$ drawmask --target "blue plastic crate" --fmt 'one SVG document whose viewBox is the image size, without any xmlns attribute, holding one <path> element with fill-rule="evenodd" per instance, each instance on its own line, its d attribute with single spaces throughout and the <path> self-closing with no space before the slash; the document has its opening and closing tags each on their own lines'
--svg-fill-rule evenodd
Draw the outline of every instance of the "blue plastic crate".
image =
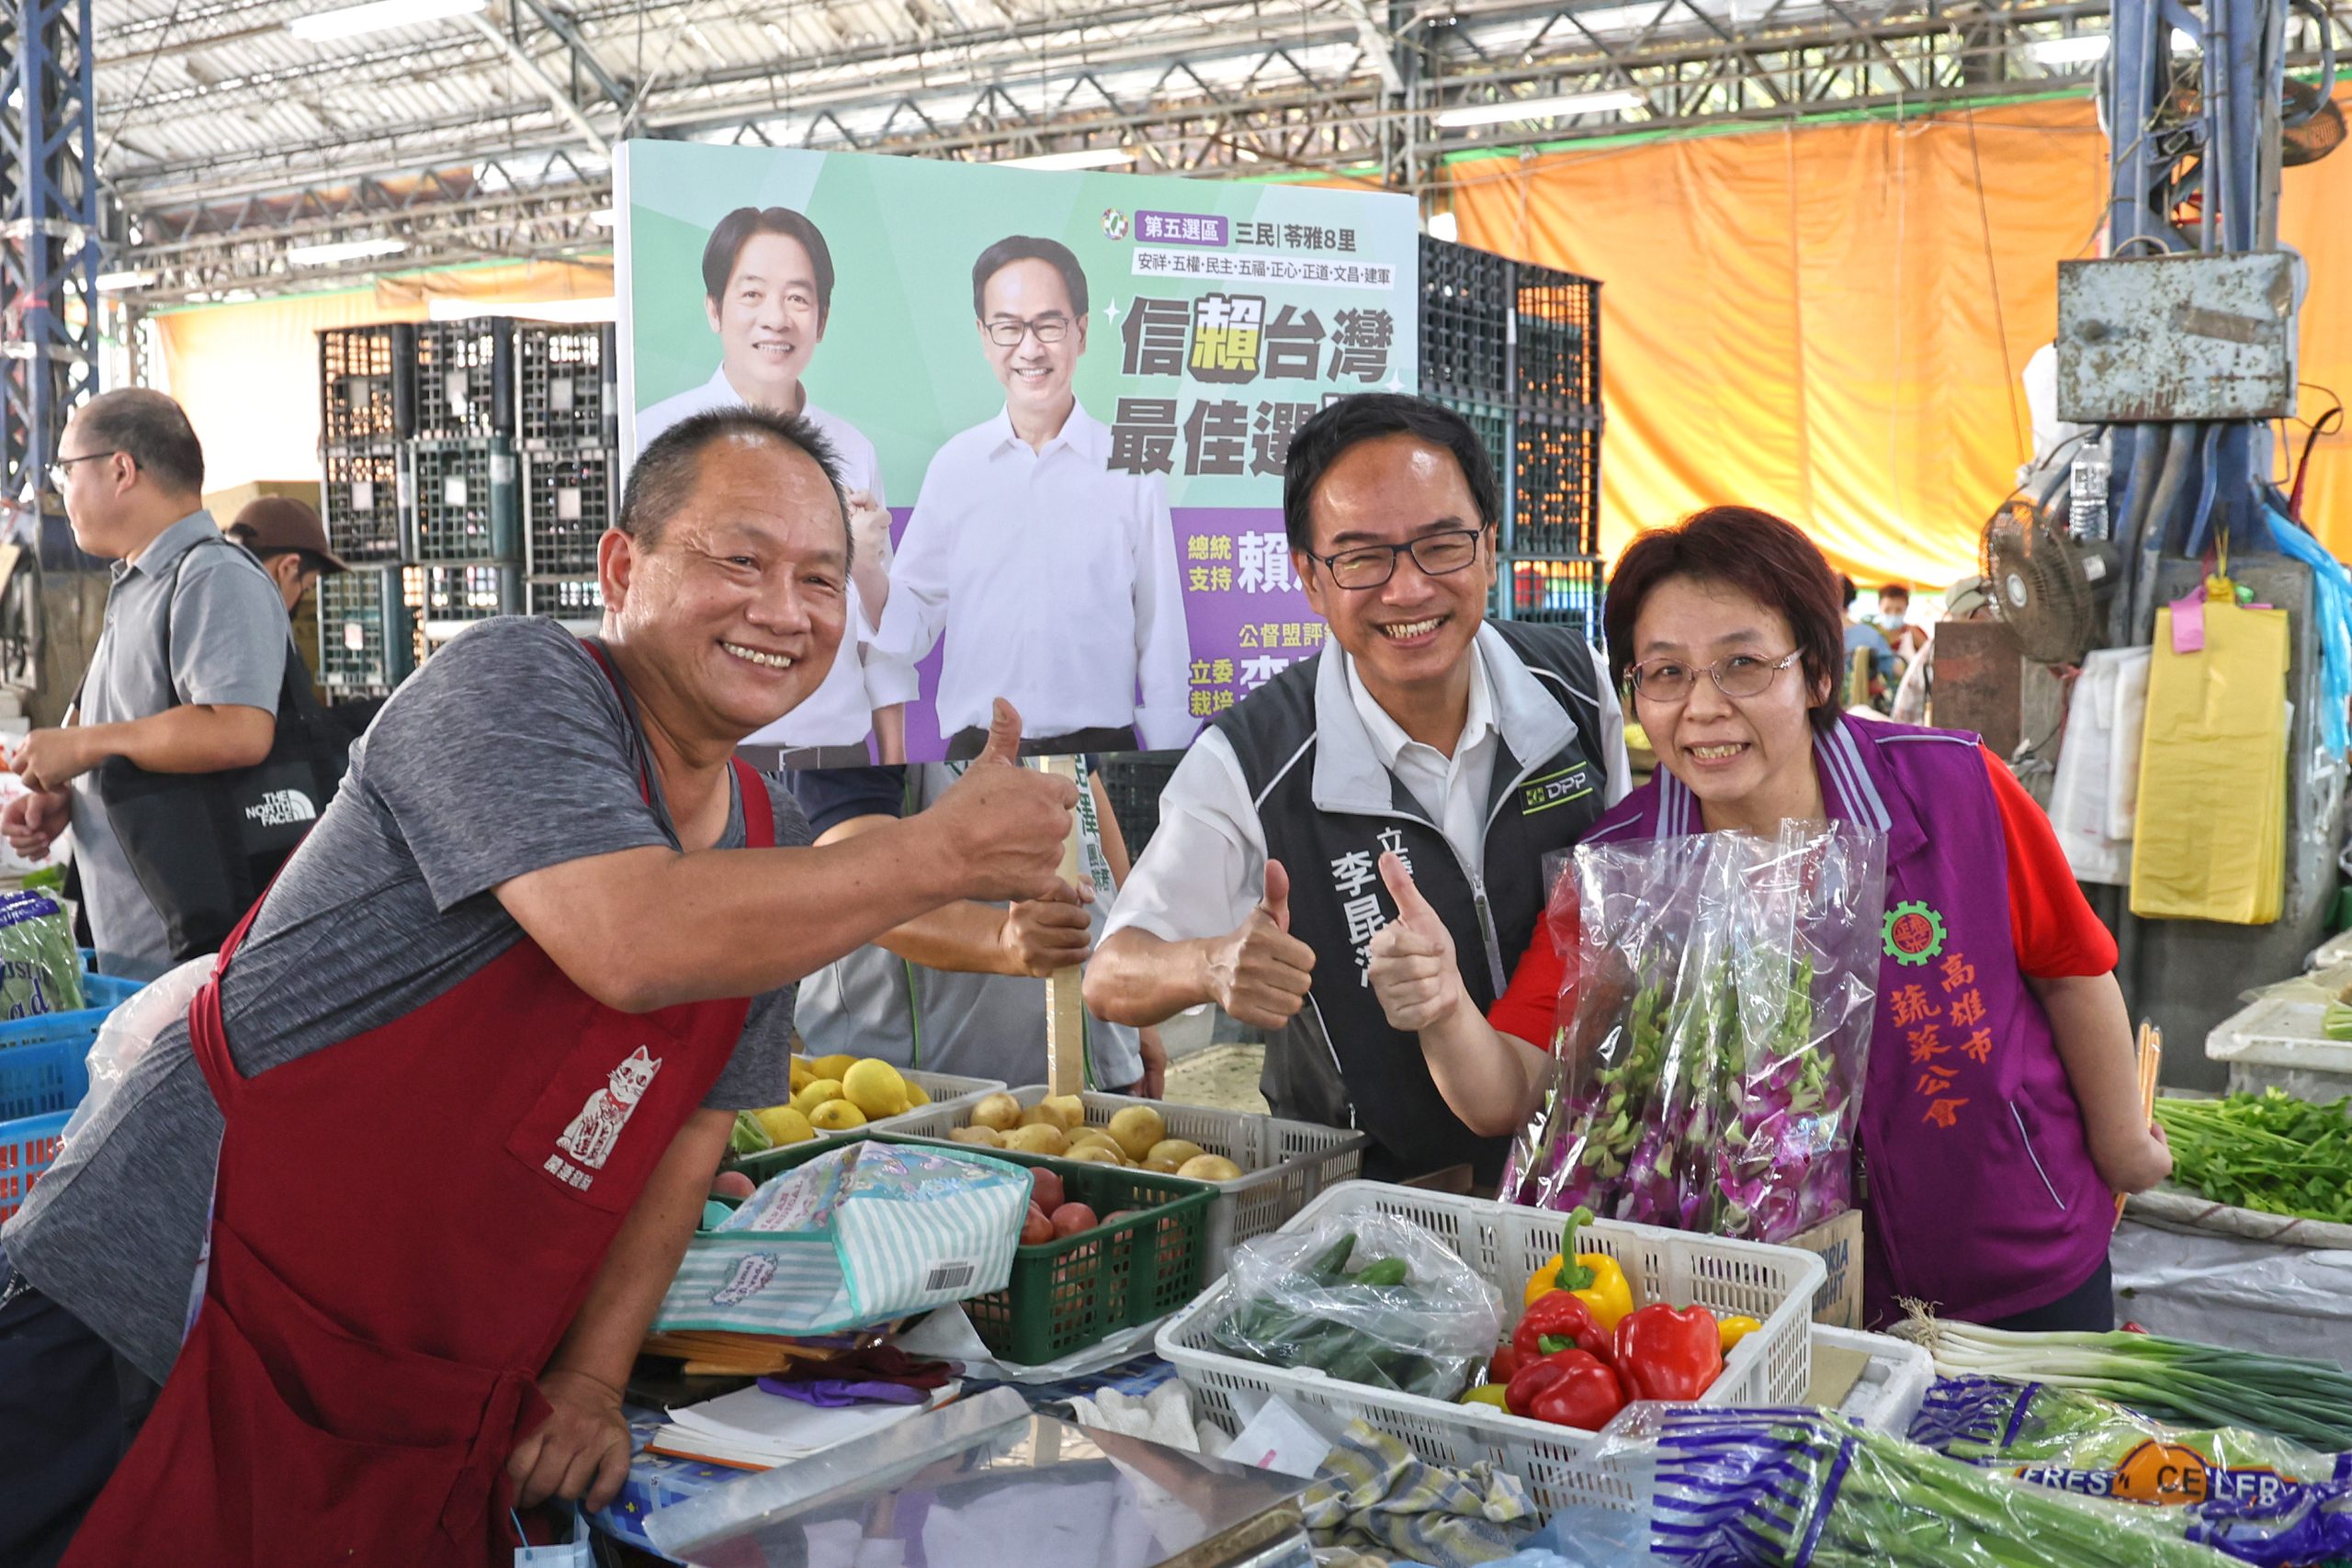
<svg viewBox="0 0 2352 1568">
<path fill-rule="evenodd" d="M 96 1032 L 92 1030 L 81 1032 L 78 1038 L 63 1038 L 35 1044 L 19 1043 L 0 1051 L 0 1122 L 74 1110 L 87 1091 L 88 1081 L 85 1059 Z"/>
<path fill-rule="evenodd" d="M 0 1022 L 0 1055 L 17 1048 L 63 1042 L 76 1043 L 85 1052 L 111 1009 L 103 1007 L 38 1015 Z"/>
<path fill-rule="evenodd" d="M 0 1222 L 6 1222 L 23 1204 L 35 1180 L 55 1160 L 70 1112 L 59 1111 L 0 1122 Z"/>
</svg>

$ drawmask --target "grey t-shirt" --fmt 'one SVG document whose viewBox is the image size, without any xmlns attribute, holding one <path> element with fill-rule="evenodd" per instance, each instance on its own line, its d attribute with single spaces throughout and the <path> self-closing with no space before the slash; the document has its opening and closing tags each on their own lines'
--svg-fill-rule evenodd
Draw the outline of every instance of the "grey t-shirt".
<svg viewBox="0 0 2352 1568">
<path fill-rule="evenodd" d="M 250 554 L 222 537 L 209 511 L 181 518 L 155 538 L 133 563 L 115 563 L 103 628 L 80 694 L 79 722 L 95 725 L 148 717 L 181 705 L 249 706 L 275 714 L 291 644 L 279 591 Z M 170 943 L 163 919 L 141 887 L 96 792 L 95 773 L 73 782 L 71 813 L 85 903 L 100 972 L 142 979 L 158 976 L 171 965 Z"/>
<path fill-rule="evenodd" d="M 269 895 L 223 986 L 224 1021 L 238 1068 L 249 1076 L 393 1021 L 472 976 L 523 935 L 491 890 L 506 880 L 567 861 L 676 841 L 664 806 L 640 796 L 641 734 L 604 675 L 571 636 L 551 621 L 509 618 L 486 622 L 454 639 L 394 695 L 357 746 L 341 790 Z M 193 1268 L 204 1233 L 221 1119 L 181 1022 L 164 1033 L 101 1112 L 76 1135 L 1 1237 L 11 1263 L 152 1376 L 162 1380 L 178 1352 Z M 787 1096 L 793 991 L 788 987 L 756 998 L 738 1048 L 704 1104 L 727 1110 L 773 1105 Z M 778 844 L 807 844 L 807 822 L 783 785 L 765 781 Z M 741 803 L 731 813 L 720 847 L 742 845 Z"/>
</svg>

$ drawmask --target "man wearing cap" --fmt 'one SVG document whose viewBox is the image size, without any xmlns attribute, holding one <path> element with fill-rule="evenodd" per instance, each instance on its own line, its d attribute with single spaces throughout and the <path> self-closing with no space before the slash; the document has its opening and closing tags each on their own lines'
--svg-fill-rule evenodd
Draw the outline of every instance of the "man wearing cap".
<svg viewBox="0 0 2352 1568">
<path fill-rule="evenodd" d="M 254 555 L 277 585 L 289 617 L 297 612 L 304 593 L 323 576 L 346 572 L 350 567 L 332 551 L 320 515 L 309 504 L 291 497 L 263 496 L 245 504 L 225 530 Z"/>
</svg>

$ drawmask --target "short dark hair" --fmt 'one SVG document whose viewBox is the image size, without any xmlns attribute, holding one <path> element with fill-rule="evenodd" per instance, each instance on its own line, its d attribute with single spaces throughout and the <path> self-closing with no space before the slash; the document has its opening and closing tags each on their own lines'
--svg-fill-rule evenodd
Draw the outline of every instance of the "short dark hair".
<svg viewBox="0 0 2352 1568">
<path fill-rule="evenodd" d="M 669 520 L 686 504 L 698 480 L 700 453 L 715 443 L 733 435 L 764 436 L 804 453 L 820 466 L 834 496 L 847 539 L 848 510 L 840 476 L 840 460 L 828 438 L 805 418 L 748 404 L 724 407 L 697 412 L 666 428 L 643 448 L 630 470 L 615 527 L 647 549 L 655 548 Z"/>
<path fill-rule="evenodd" d="M 1893 598 L 1907 604 L 1911 597 L 1911 592 L 1907 585 L 1897 583 L 1891 583 L 1881 587 L 1878 591 L 1878 595 L 1881 599 Z"/>
<path fill-rule="evenodd" d="M 1809 694 L 1826 685 L 1828 696 L 1809 705 L 1812 723 L 1825 733 L 1839 716 L 1838 679 L 1844 661 L 1844 603 L 1838 598 L 1838 580 L 1817 547 L 1793 524 L 1749 506 L 1719 505 L 1693 513 L 1677 525 L 1643 533 L 1624 550 L 1608 583 L 1604 620 L 1613 678 L 1622 687 L 1636 658 L 1635 624 L 1646 598 L 1659 584 L 1678 577 L 1734 587 L 1782 615 L 1795 638 Z"/>
<path fill-rule="evenodd" d="M 201 445 L 183 407 L 166 394 L 148 389 L 126 388 L 101 393 L 81 408 L 74 419 L 79 429 L 96 449 L 123 453 L 161 485 L 175 492 L 201 494 L 205 468 Z"/>
<path fill-rule="evenodd" d="M 827 319 L 836 274 L 827 243 L 818 227 L 803 214 L 784 207 L 759 208 L 744 207 L 730 211 L 713 227 L 706 245 L 702 264 L 702 275 L 707 299 L 717 302 L 726 291 L 743 247 L 756 234 L 768 233 L 793 238 L 808 253 L 814 273 L 820 322 Z"/>
<path fill-rule="evenodd" d="M 1294 550 L 1311 550 L 1311 505 L 1317 488 L 1340 457 L 1356 445 L 1403 433 L 1452 452 L 1467 483 L 1483 529 L 1499 522 L 1500 491 L 1492 462 L 1476 432 L 1460 413 L 1433 401 L 1408 394 L 1377 392 L 1349 395 L 1327 403 L 1298 428 L 1288 448 L 1283 484 L 1283 512 L 1288 543 Z"/>
<path fill-rule="evenodd" d="M 324 575 L 331 570 L 325 558 L 314 551 L 298 547 L 265 547 L 254 544 L 254 532 L 249 527 L 232 524 L 223 531 L 265 565 L 272 559 L 287 555 L 300 557 L 302 570 Z"/>
<path fill-rule="evenodd" d="M 987 282 L 1004 267 L 1023 260 L 1041 260 L 1053 266 L 1061 276 L 1075 317 L 1083 321 L 1090 311 L 1087 278 L 1075 254 L 1065 245 L 1050 239 L 1012 235 L 994 243 L 982 252 L 974 265 L 972 276 L 973 302 L 976 318 L 985 318 L 984 294 Z"/>
</svg>

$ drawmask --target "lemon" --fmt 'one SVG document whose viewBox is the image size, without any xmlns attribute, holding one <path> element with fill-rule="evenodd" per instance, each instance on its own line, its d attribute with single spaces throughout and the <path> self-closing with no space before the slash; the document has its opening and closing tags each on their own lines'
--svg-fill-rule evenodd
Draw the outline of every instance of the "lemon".
<svg viewBox="0 0 2352 1568">
<path fill-rule="evenodd" d="M 899 1115 L 908 1109 L 907 1086 L 899 1072 L 886 1062 L 871 1058 L 854 1062 L 842 1079 L 842 1095 L 869 1119 Z"/>
<path fill-rule="evenodd" d="M 816 1079 L 813 1071 L 803 1058 L 795 1055 L 790 1062 L 790 1091 L 797 1094 Z"/>
<path fill-rule="evenodd" d="M 857 1059 L 846 1054 L 835 1054 L 811 1058 L 808 1065 L 816 1078 L 843 1079 Z"/>
<path fill-rule="evenodd" d="M 932 1102 L 931 1098 L 922 1087 L 910 1080 L 907 1080 L 904 1085 L 909 1109 L 929 1106 Z"/>
<path fill-rule="evenodd" d="M 775 1146 L 784 1146 L 808 1141 L 816 1135 L 809 1119 L 799 1110 L 788 1104 L 773 1107 L 758 1111 L 755 1119 Z"/>
<path fill-rule="evenodd" d="M 793 1096 L 792 1104 L 805 1113 L 810 1113 L 819 1106 L 830 1101 L 843 1099 L 843 1086 L 838 1078 L 823 1077 L 812 1081 Z"/>
<path fill-rule="evenodd" d="M 867 1119 L 855 1105 L 845 1100 L 837 1099 L 820 1105 L 808 1118 L 816 1130 L 826 1132 L 848 1131 L 865 1124 Z"/>
</svg>

